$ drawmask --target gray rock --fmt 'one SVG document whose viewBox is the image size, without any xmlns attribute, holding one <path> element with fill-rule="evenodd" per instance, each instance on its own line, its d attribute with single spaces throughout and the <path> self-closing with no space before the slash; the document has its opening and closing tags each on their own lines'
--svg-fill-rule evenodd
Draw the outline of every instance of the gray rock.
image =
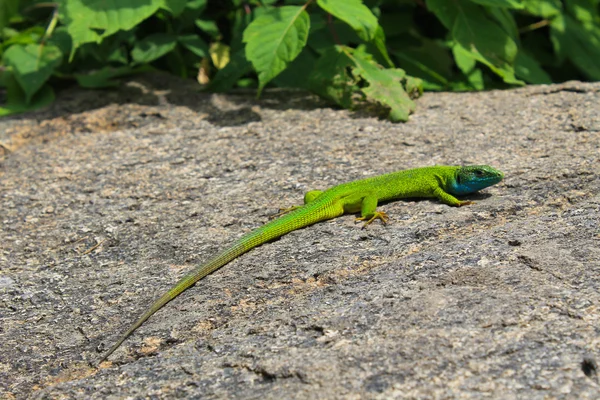
<svg viewBox="0 0 600 400">
<path fill-rule="evenodd" d="M 594 399 L 600 396 L 597 367 L 600 356 L 600 148 L 600 84 L 569 83 L 481 93 L 428 93 L 418 100 L 418 110 L 407 124 L 394 124 L 362 113 L 332 109 L 303 92 L 270 91 L 257 101 L 252 92 L 216 95 L 194 92 L 188 83 L 161 76 L 140 77 L 116 92 L 65 91 L 51 109 L 0 121 L 0 142 L 6 151 L 0 163 L 1 248 L 0 253 L 0 389 L 2 398 L 288 398 L 311 399 L 467 398 Z M 299 230 L 244 255 L 197 284 L 154 315 L 99 370 L 89 366 L 152 301 L 183 274 L 244 233 L 266 222 L 279 208 L 299 203 L 305 191 L 391 171 L 436 164 L 484 164 L 504 170 L 506 181 L 471 197 L 477 204 L 457 209 L 430 200 L 393 202 L 380 207 L 393 218 L 387 227 L 376 223 L 362 231 L 351 215 Z"/>
</svg>

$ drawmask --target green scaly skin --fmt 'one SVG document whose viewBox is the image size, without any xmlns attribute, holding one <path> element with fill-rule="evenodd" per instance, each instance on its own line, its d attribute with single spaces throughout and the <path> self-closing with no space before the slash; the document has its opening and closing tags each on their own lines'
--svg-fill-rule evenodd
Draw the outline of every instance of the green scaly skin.
<svg viewBox="0 0 600 400">
<path fill-rule="evenodd" d="M 402 171 L 342 184 L 325 191 L 312 191 L 305 194 L 304 205 L 292 208 L 290 212 L 244 235 L 230 246 L 182 278 L 157 300 L 137 320 L 119 339 L 99 361 L 100 363 L 113 353 L 122 343 L 127 338 L 151 316 L 166 304 L 199 280 L 243 254 L 256 247 L 298 229 L 348 213 L 360 213 L 361 217 L 356 220 L 366 221 L 364 227 L 379 218 L 385 225 L 389 217 L 383 212 L 376 211 L 378 202 L 404 198 L 436 198 L 440 201 L 451 206 L 464 206 L 473 202 L 459 200 L 454 196 L 472 193 L 500 182 L 504 176 L 501 172 L 489 166 L 433 166 Z"/>
</svg>

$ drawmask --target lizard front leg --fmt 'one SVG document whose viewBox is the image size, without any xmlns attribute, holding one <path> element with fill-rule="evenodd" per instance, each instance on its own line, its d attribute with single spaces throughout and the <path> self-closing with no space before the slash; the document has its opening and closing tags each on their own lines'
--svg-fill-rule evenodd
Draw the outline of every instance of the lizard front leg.
<svg viewBox="0 0 600 400">
<path fill-rule="evenodd" d="M 443 203 L 452 206 L 459 207 L 475 203 L 472 201 L 462 201 L 458 199 L 450 194 L 446 192 L 440 187 L 439 187 L 434 190 L 435 197 Z"/>
</svg>

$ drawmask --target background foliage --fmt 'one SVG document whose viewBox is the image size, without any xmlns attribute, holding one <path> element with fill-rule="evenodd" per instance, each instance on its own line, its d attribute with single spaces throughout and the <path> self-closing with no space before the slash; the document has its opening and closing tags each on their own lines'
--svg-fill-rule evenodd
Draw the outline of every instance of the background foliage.
<svg viewBox="0 0 600 400">
<path fill-rule="evenodd" d="M 149 70 L 164 70 L 185 78 L 194 78 L 209 91 L 226 91 L 234 87 L 256 87 L 259 94 L 266 86 L 289 87 L 308 89 L 346 108 L 372 102 L 383 105 L 392 121 L 406 120 L 414 105 L 412 99 L 424 90 L 473 90 L 574 80 L 600 80 L 600 0 L 244 0 L 59 0 L 54 3 L 38 0 L 0 0 L 0 116 L 33 109 L 52 103 L 55 89 L 75 82 L 83 87 L 102 88 L 117 86 L 119 77 Z"/>
</svg>

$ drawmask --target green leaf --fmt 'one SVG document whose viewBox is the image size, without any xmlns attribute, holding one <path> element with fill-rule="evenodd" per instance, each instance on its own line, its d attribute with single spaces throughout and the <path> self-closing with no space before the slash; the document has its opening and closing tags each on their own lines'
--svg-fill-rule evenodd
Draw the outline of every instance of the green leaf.
<svg viewBox="0 0 600 400">
<path fill-rule="evenodd" d="M 459 44 L 455 43 L 452 49 L 455 61 L 458 67 L 464 74 L 468 74 L 475 68 L 476 64 L 476 60 L 469 51 L 465 49 Z"/>
<path fill-rule="evenodd" d="M 473 3 L 477 3 L 486 6 L 505 8 L 514 9 L 522 9 L 525 7 L 522 0 L 472 0 Z"/>
<path fill-rule="evenodd" d="M 418 78 L 410 76 L 406 76 L 405 81 L 404 87 L 405 85 L 405 90 L 411 99 L 419 97 L 423 94 L 423 81 Z"/>
<path fill-rule="evenodd" d="M 462 71 L 472 88 L 476 90 L 483 90 L 485 87 L 483 79 L 483 74 L 480 68 L 476 68 L 476 59 L 472 53 L 462 47 L 459 43 L 455 43 L 452 49 L 455 61 L 460 70 Z"/>
<path fill-rule="evenodd" d="M 588 27 L 593 24 L 595 20 L 598 21 L 598 0 L 570 0 L 566 2 L 566 7 L 570 15 L 571 15 L 577 20 L 578 20 Z"/>
<path fill-rule="evenodd" d="M 187 0 L 187 3 L 186 8 L 199 12 L 203 11 L 206 6 L 208 2 L 208 0 Z"/>
<path fill-rule="evenodd" d="M 518 53 L 515 65 L 515 72 L 518 77 L 531 84 L 548 84 L 552 83 L 552 79 L 541 67 L 536 59 L 530 56 L 522 50 Z"/>
<path fill-rule="evenodd" d="M 290 62 L 296 58 L 306 44 L 310 25 L 308 13 L 301 7 L 286 6 L 272 9 L 260 16 L 247 26 L 244 32 L 243 40 L 246 45 L 246 58 L 251 62 L 258 74 L 259 80 L 259 94 L 267 83 L 285 69 Z"/>
<path fill-rule="evenodd" d="M 229 63 L 224 68 L 219 70 L 207 86 L 206 89 L 213 92 L 225 92 L 232 88 L 240 78 L 251 71 L 252 64 L 248 61 L 247 62 L 243 49 L 240 49 L 232 54 Z"/>
<path fill-rule="evenodd" d="M 179 36 L 176 40 L 186 48 L 199 57 L 206 57 L 208 54 L 209 48 L 206 42 L 197 35 L 193 34 L 191 35 Z"/>
<path fill-rule="evenodd" d="M 99 70 L 86 74 L 75 74 L 75 77 L 80 86 L 87 88 L 93 88 L 93 89 L 119 86 L 119 82 L 113 79 L 130 74 L 134 71 L 131 66 L 124 66 L 116 68 L 110 67 L 107 66 Z"/>
<path fill-rule="evenodd" d="M 2 32 L 5 26 L 7 26 L 10 19 L 13 15 L 17 13 L 19 0 L 2 0 L 0 3 L 0 37 L 2 36 Z"/>
<path fill-rule="evenodd" d="M 295 59 L 291 62 L 285 70 L 272 80 L 277 87 L 298 88 L 309 90 L 309 79 L 313 68 L 317 60 L 317 58 L 313 52 L 304 51 Z"/>
<path fill-rule="evenodd" d="M 70 59 L 72 59 L 75 51 L 83 44 L 93 42 L 99 43 L 104 38 L 121 30 L 128 31 L 155 13 L 160 7 L 164 5 L 163 0 L 59 0 L 59 8 L 61 15 L 61 21 L 66 25 L 67 29 L 73 40 L 73 46 Z"/>
<path fill-rule="evenodd" d="M 201 19 L 197 19 L 196 21 L 195 19 L 195 25 L 202 31 L 208 34 L 209 35 L 213 38 L 217 38 L 220 36 L 220 32 L 217 25 L 215 21 Z"/>
<path fill-rule="evenodd" d="M 17 44 L 35 44 L 39 43 L 45 32 L 43 28 L 39 26 L 35 26 L 21 31 L 14 31 L 8 28 L 5 28 L 5 39 L 2 45 L 4 48 L 8 48 L 10 45 Z M 11 34 L 7 35 L 7 31 Z"/>
<path fill-rule="evenodd" d="M 72 44 L 72 40 L 65 27 L 58 27 L 53 33 L 49 40 L 48 39 L 48 44 L 56 46 L 59 48 L 62 54 L 68 54 L 71 50 Z"/>
<path fill-rule="evenodd" d="M 187 0 L 163 0 L 163 3 L 162 8 L 166 9 L 167 10 L 174 16 L 179 16 L 183 11 L 186 7 Z"/>
<path fill-rule="evenodd" d="M 207 0 L 196 0 L 187 2 L 185 7 L 182 13 L 177 16 L 176 23 L 174 27 L 174 31 L 178 33 L 184 33 L 188 34 L 194 31 L 195 22 L 200 16 L 203 12 L 207 4 Z"/>
<path fill-rule="evenodd" d="M 129 64 L 131 61 L 130 52 L 136 42 L 136 38 L 133 31 L 120 31 L 115 34 L 102 40 L 101 44 L 89 43 L 83 45 L 79 48 L 75 62 L 69 64 L 65 67 L 75 70 L 75 72 L 86 71 L 97 69 L 107 64 L 111 65 L 115 63 L 122 64 Z"/>
<path fill-rule="evenodd" d="M 373 14 L 370 9 L 363 4 L 361 0 L 317 0 L 317 4 L 325 11 L 350 25 L 357 33 L 362 40 L 369 42 L 375 38 L 379 25 L 377 19 Z"/>
<path fill-rule="evenodd" d="M 507 83 L 512 84 L 524 84 L 515 78 L 513 64 L 516 57 L 518 48 L 515 42 L 496 21 L 488 18 L 483 8 L 466 0 L 429 0 L 427 4 L 430 10 L 438 17 L 445 27 L 449 29 L 453 38 L 465 49 L 470 52 L 476 60 L 486 65 Z"/>
<path fill-rule="evenodd" d="M 4 84 L 7 90 L 7 100 L 5 104 L 0 106 L 0 117 L 34 110 L 43 107 L 50 105 L 54 100 L 54 92 L 49 85 L 45 85 L 34 95 L 32 99 L 28 100 L 26 95 L 19 83 L 13 75 L 12 73 L 5 71 L 3 75 Z"/>
<path fill-rule="evenodd" d="M 399 66 L 405 70 L 409 75 L 423 79 L 423 85 L 426 90 L 440 90 L 449 88 L 454 62 L 447 46 L 439 41 L 422 38 L 420 46 L 415 46 L 413 41 L 403 40 L 398 37 L 390 42 L 390 48 L 399 50 L 392 50 L 392 54 L 399 60 Z"/>
<path fill-rule="evenodd" d="M 533 15 L 548 19 L 560 14 L 562 10 L 562 5 L 561 0 L 524 0 L 525 10 Z"/>
<path fill-rule="evenodd" d="M 510 36 L 512 40 L 517 44 L 519 39 L 519 34 L 518 27 L 515 20 L 514 15 L 512 12 L 505 8 L 489 8 L 488 11 L 489 15 L 495 19 L 499 24 L 506 34 Z"/>
<path fill-rule="evenodd" d="M 173 35 L 162 33 L 155 33 L 137 42 L 131 52 L 131 55 L 134 61 L 138 63 L 148 63 L 161 57 L 173 50 L 176 46 L 177 40 Z"/>
<path fill-rule="evenodd" d="M 308 41 L 308 46 L 317 53 L 322 54 L 331 48 L 336 45 L 348 45 L 359 43 L 362 41 L 354 30 L 349 25 L 344 22 L 339 20 L 335 20 L 328 24 L 325 19 L 321 22 L 321 16 L 312 14 L 311 17 L 311 29 Z M 319 25 L 313 25 L 313 21 L 317 23 Z M 335 36 L 331 34 L 335 31 Z"/>
<path fill-rule="evenodd" d="M 415 104 L 406 92 L 402 82 L 406 77 L 405 71 L 401 69 L 384 69 L 376 65 L 363 53 L 356 51 L 351 57 L 357 67 L 352 71 L 356 75 L 360 75 L 369 85 L 361 89 L 364 94 L 369 98 L 390 107 L 389 119 L 394 122 L 401 121 L 407 121 L 410 113 L 415 110 Z"/>
<path fill-rule="evenodd" d="M 129 58 L 127 49 L 123 48 L 124 47 L 120 47 L 118 48 L 114 48 L 113 51 L 108 54 L 107 55 L 105 60 L 106 62 L 120 64 L 125 65 L 129 64 Z"/>
<path fill-rule="evenodd" d="M 372 43 L 379 53 L 382 59 L 384 60 L 388 67 L 394 67 L 393 63 L 389 56 L 386 46 L 386 37 L 384 32 L 381 26 L 378 26 L 375 35 L 374 39 Z"/>
<path fill-rule="evenodd" d="M 7 49 L 3 55 L 3 59 L 6 64 L 12 67 L 16 79 L 25 92 L 25 99 L 28 104 L 35 94 L 44 84 L 50 77 L 56 68 L 62 64 L 62 54 L 59 48 L 54 46 L 48 45 L 44 46 L 35 44 L 28 45 L 14 45 Z"/>
<path fill-rule="evenodd" d="M 352 94 L 356 88 L 354 78 L 348 73 L 349 69 L 354 66 L 353 60 L 338 46 L 333 46 L 325 51 L 315 64 L 308 82 L 310 90 L 324 98 L 328 99 L 345 108 L 350 108 L 352 105 Z"/>
<path fill-rule="evenodd" d="M 233 21 L 231 29 L 231 40 L 230 45 L 233 52 L 237 51 L 244 48 L 243 39 L 243 33 L 246 27 L 250 24 L 253 19 L 253 15 L 244 11 L 242 7 L 236 11 L 232 17 Z"/>
<path fill-rule="evenodd" d="M 569 58 L 582 73 L 592 80 L 600 80 L 600 65 L 597 60 L 600 60 L 600 27 L 592 25 L 590 26 L 583 25 L 567 15 L 554 17 L 550 24 L 550 30 L 551 38 L 555 48 L 555 52 L 562 56 Z"/>
</svg>

